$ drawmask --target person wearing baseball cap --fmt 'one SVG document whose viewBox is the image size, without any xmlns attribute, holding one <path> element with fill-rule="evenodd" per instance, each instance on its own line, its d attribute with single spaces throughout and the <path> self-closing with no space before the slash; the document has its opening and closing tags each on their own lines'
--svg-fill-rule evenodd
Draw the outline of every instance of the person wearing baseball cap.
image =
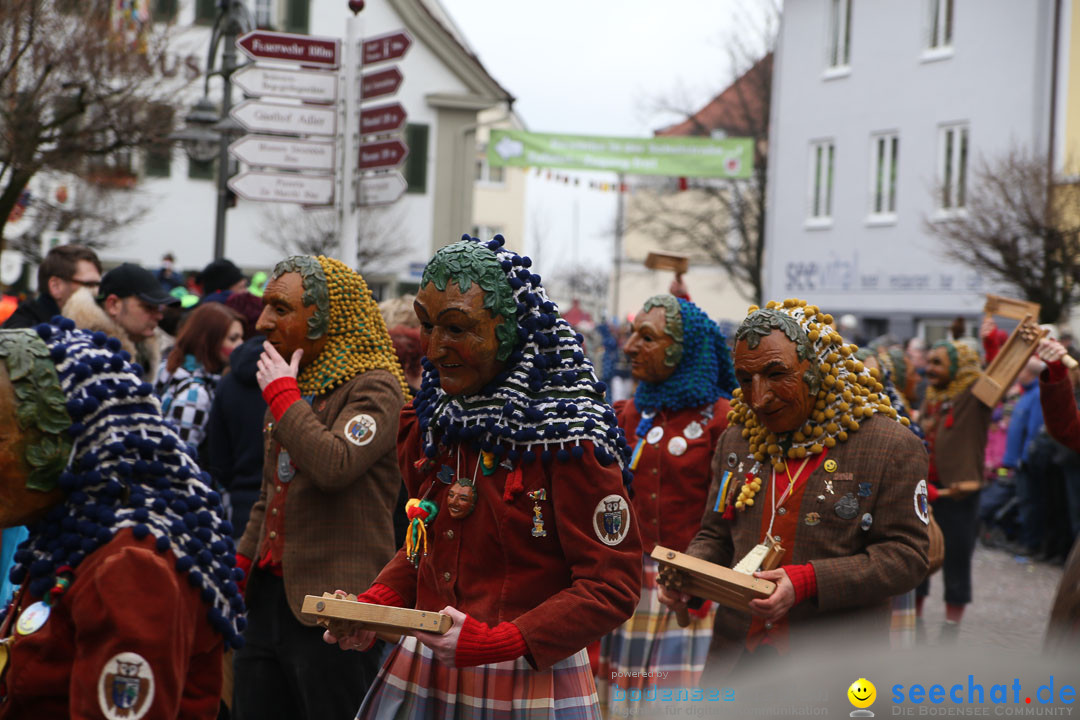
<svg viewBox="0 0 1080 720">
<path fill-rule="evenodd" d="M 160 362 L 160 347 L 155 335 L 163 314 L 163 306 L 175 304 L 180 300 L 167 293 L 149 270 L 132 263 L 125 263 L 105 273 L 102 278 L 99 291 L 96 297 L 85 287 L 76 291 L 62 308 L 62 314 L 74 321 L 79 329 L 98 330 L 120 339 L 123 346 L 142 368 L 144 379 L 150 380 Z"/>
</svg>

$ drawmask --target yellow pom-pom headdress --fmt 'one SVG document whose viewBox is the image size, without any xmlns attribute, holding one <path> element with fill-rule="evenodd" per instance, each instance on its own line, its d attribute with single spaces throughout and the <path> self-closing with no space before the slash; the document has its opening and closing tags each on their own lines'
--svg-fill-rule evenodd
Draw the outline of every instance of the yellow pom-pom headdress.
<svg viewBox="0 0 1080 720">
<path fill-rule="evenodd" d="M 293 256 L 277 264 L 272 274 L 276 278 L 289 271 L 301 274 L 304 292 L 303 302 L 306 306 L 315 305 L 316 311 L 310 320 L 308 337 L 314 339 L 326 335 L 328 339 L 320 355 L 300 372 L 298 384 L 302 393 L 306 395 L 326 393 L 359 374 L 374 369 L 386 369 L 397 378 L 406 399 L 410 399 L 410 393 L 382 316 L 362 276 L 340 261 L 328 257 Z"/>
<path fill-rule="evenodd" d="M 814 409 L 804 425 L 795 431 L 779 435 L 772 433 L 762 424 L 742 397 L 741 389 L 735 391 L 728 422 L 742 426 L 742 436 L 748 440 L 751 452 L 758 462 L 769 460 L 778 471 L 785 470 L 787 459 L 799 459 L 822 452 L 845 440 L 876 412 L 906 423 L 891 406 L 880 380 L 878 371 L 868 369 L 855 357 L 858 347 L 848 343 L 831 327 L 834 318 L 802 300 L 789 299 L 782 302 L 770 301 L 764 310 L 752 305 L 736 336 L 736 341 L 778 329 L 797 345 L 800 360 L 809 360 L 812 368 L 804 379 L 815 398 Z"/>
</svg>

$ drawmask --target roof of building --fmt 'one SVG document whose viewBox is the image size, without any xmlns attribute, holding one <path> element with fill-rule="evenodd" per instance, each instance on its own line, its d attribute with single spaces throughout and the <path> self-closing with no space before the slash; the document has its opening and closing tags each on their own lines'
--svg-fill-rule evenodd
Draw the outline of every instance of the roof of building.
<svg viewBox="0 0 1080 720">
<path fill-rule="evenodd" d="M 725 135 L 749 137 L 764 134 L 765 128 L 760 122 L 763 112 L 767 112 L 771 82 L 773 55 L 769 52 L 702 108 L 682 121 L 655 131 L 656 136 L 709 136 L 716 130 L 722 131 Z"/>
</svg>

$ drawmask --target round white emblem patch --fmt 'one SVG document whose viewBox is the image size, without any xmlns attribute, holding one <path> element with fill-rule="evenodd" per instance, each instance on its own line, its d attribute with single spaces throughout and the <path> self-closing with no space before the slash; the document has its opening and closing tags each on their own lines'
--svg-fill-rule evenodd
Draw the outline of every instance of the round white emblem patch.
<svg viewBox="0 0 1080 720">
<path fill-rule="evenodd" d="M 346 424 L 344 428 L 344 434 L 346 439 L 355 445 L 360 446 L 364 446 L 370 443 L 374 439 L 377 429 L 377 424 L 374 418 L 367 414 L 359 414 L 350 419 Z"/>
<path fill-rule="evenodd" d="M 622 496 L 613 494 L 607 496 L 600 501 L 594 511 L 593 520 L 594 532 L 601 541 L 607 545 L 612 546 L 619 544 L 626 536 L 630 528 L 631 515 L 628 503 Z"/>
<path fill-rule="evenodd" d="M 105 663 L 98 681 L 98 698 L 100 708 L 104 716 L 110 720 L 139 720 L 147 714 L 151 706 L 155 690 L 155 684 L 153 674 L 148 662 L 141 655 L 130 652 L 124 652 L 113 656 Z"/>
<path fill-rule="evenodd" d="M 923 478 L 916 486 L 914 494 L 914 506 L 916 514 L 923 523 L 929 525 L 928 498 L 927 482 Z"/>
</svg>

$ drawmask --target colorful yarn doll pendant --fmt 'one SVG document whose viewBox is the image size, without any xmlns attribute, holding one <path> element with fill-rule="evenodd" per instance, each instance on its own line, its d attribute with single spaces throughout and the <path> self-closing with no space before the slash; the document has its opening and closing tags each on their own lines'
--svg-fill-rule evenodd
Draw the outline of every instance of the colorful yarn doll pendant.
<svg viewBox="0 0 1080 720">
<path fill-rule="evenodd" d="M 406 536 L 406 555 L 414 567 L 418 567 L 421 556 L 427 556 L 427 527 L 439 512 L 437 506 L 432 500 L 412 498 L 407 502 L 406 513 L 409 520 L 409 525 Z"/>
</svg>

